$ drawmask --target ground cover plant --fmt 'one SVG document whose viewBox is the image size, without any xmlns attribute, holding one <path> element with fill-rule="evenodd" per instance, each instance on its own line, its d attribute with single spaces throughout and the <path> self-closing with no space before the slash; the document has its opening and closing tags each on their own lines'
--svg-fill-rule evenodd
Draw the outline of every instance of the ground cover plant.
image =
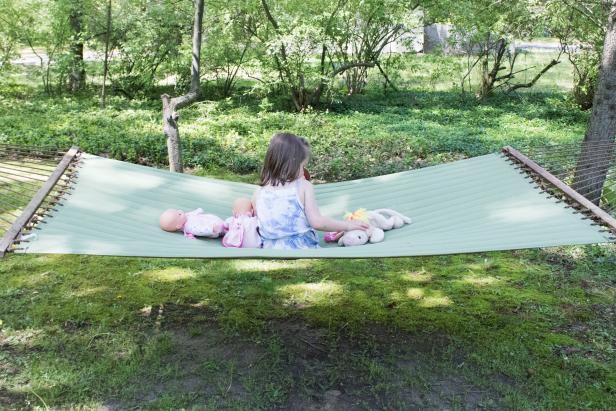
<svg viewBox="0 0 616 411">
<path fill-rule="evenodd" d="M 387 409 L 613 409 L 616 394 L 616 251 L 610 245 L 433 257 L 359 260 L 194 260 L 56 256 L 10 256 L 0 263 L 0 409 L 295 409 L 314 410 Z M 563 63 L 529 92 L 489 97 L 480 102 L 453 87 L 448 73 L 457 68 L 455 58 L 425 56 L 414 59 L 415 69 L 400 72 L 398 92 L 383 93 L 375 87 L 352 97 L 337 96 L 329 106 L 301 114 L 291 112 L 283 99 L 240 94 L 228 99 L 207 98 L 182 113 L 181 126 L 186 164 L 197 174 L 254 182 L 266 144 L 274 131 L 289 130 L 309 137 L 315 154 L 309 168 L 318 181 L 332 181 L 387 173 L 492 152 L 507 144 L 553 144 L 580 139 L 588 117 L 570 98 L 571 73 Z M 97 98 L 87 94 L 48 96 L 31 82 L 28 71 L 18 71 L 0 78 L 0 141 L 62 146 L 77 144 L 88 152 L 154 166 L 166 165 L 159 100 L 111 96 L 102 111 Z M 529 65 L 549 57 L 528 55 Z"/>
</svg>

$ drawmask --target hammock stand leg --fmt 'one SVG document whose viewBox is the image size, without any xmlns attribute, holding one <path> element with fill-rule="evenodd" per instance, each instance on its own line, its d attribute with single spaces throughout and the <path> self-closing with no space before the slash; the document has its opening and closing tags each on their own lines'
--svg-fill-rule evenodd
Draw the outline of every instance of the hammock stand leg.
<svg viewBox="0 0 616 411">
<path fill-rule="evenodd" d="M 29 222 L 36 213 L 38 209 L 56 184 L 61 178 L 68 167 L 74 160 L 80 151 L 78 147 L 73 146 L 66 152 L 58 165 L 44 184 L 40 188 L 24 209 L 20 216 L 15 220 L 10 228 L 0 240 L 0 259 L 9 251 L 11 246 L 20 234 L 22 230 Z"/>
<path fill-rule="evenodd" d="M 610 231 L 616 235 L 616 221 L 613 217 L 573 189 L 548 171 L 520 152 L 512 147 L 507 146 L 502 149 L 503 153 L 509 157 L 527 167 L 538 176 L 552 185 L 562 192 L 568 199 L 581 206 L 595 218 L 601 220 L 602 223 L 609 227 Z"/>
</svg>

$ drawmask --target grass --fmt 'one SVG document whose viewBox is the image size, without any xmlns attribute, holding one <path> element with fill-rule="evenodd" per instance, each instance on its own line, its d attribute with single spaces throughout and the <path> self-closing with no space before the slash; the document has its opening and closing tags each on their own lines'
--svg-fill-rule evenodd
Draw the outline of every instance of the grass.
<svg viewBox="0 0 616 411">
<path fill-rule="evenodd" d="M 609 409 L 616 398 L 616 378 L 614 304 L 616 293 L 613 250 L 597 247 L 522 252 L 407 259 L 262 261 L 258 260 L 217 261 L 55 256 L 11 256 L 0 265 L 3 328 L 0 333 L 0 405 L 15 409 L 45 403 L 56 407 L 174 409 L 179 407 L 249 409 L 297 408 L 329 404 L 337 409 L 406 409 L 411 405 L 419 408 L 500 409 Z"/>
<path fill-rule="evenodd" d="M 610 410 L 616 401 L 616 250 L 611 245 L 434 257 L 357 260 L 190 260 L 63 256 L 8 256 L 0 265 L 0 409 L 337 409 L 502 409 L 525 410 L 543 409 Z M 252 182 L 268 139 L 275 130 L 290 130 L 310 137 L 315 154 L 309 170 L 319 180 L 334 180 L 385 173 L 492 151 L 505 144 L 538 144 L 577 140 L 583 133 L 588 115 L 575 109 L 563 90 L 567 66 L 533 91 L 510 96 L 498 95 L 480 103 L 451 89 L 456 61 L 425 57 L 399 78 L 403 91 L 382 95 L 372 88 L 366 95 L 338 99 L 329 109 L 300 115 L 278 109 L 281 103 L 244 95 L 230 100 L 207 100 L 181 112 L 181 128 L 187 161 L 195 173 Z M 63 145 L 77 143 L 87 151 L 152 165 L 164 164 L 164 143 L 160 129 L 160 103 L 156 100 L 127 101 L 115 96 L 107 109 L 100 111 L 95 97 L 43 96 L 25 71 L 0 79 L 0 141 Z"/>
</svg>

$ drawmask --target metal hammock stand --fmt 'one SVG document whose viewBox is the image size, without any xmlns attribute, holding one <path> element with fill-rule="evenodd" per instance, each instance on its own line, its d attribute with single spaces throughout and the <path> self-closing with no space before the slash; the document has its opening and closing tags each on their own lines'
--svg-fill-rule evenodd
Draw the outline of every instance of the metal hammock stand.
<svg viewBox="0 0 616 411">
<path fill-rule="evenodd" d="M 416 183 L 425 187 L 426 197 L 438 182 L 433 175 L 442 174 L 442 179 L 449 179 L 462 171 L 476 169 L 475 174 L 469 174 L 467 178 L 480 179 L 495 166 L 508 176 L 510 172 L 502 163 L 503 161 L 512 166 L 531 187 L 550 201 L 550 207 L 557 203 L 578 216 L 577 220 L 587 220 L 595 231 L 579 237 L 580 243 L 616 241 L 616 220 L 611 214 L 616 208 L 616 181 L 614 173 L 615 143 L 594 143 L 594 157 L 588 155 L 590 144 L 568 144 L 527 148 L 528 156 L 509 146 L 503 148 L 501 154 L 481 157 L 438 166 L 369 179 L 316 186 L 324 199 L 333 203 L 346 189 L 347 197 L 352 194 L 362 202 L 384 201 Z M 28 251 L 28 243 L 57 215 L 61 215 L 63 205 L 77 186 L 99 184 L 93 180 L 80 183 L 79 174 L 84 158 L 107 163 L 107 168 L 90 172 L 90 176 L 110 170 L 116 170 L 114 184 L 108 191 L 116 190 L 117 196 L 122 196 L 122 186 L 117 178 L 127 181 L 156 172 L 157 179 L 172 178 L 176 181 L 184 177 L 192 178 L 190 184 L 198 184 L 201 180 L 220 185 L 235 184 L 186 176 L 180 176 L 145 167 L 131 165 L 84 154 L 76 146 L 62 152 L 52 148 L 0 144 L 0 258 L 7 252 L 59 252 L 116 255 L 174 256 L 172 247 L 171 254 L 150 252 L 117 253 L 109 249 L 98 252 L 87 249 L 35 248 Z M 345 258 L 439 254 L 440 232 L 444 237 L 447 228 L 442 215 L 449 215 L 443 210 L 443 214 L 434 219 L 440 222 L 424 229 L 435 234 L 432 247 L 413 249 L 407 247 L 423 240 L 419 237 L 407 240 L 408 234 L 392 234 L 392 247 L 373 245 L 353 251 L 340 251 L 324 248 L 322 253 L 306 253 L 307 257 L 328 257 Z M 485 216 L 480 216 L 476 226 L 462 226 L 481 241 L 483 235 L 483 243 L 477 245 L 444 247 L 443 253 L 471 252 L 490 250 L 539 247 L 562 244 L 574 244 L 577 239 L 551 240 L 544 244 L 540 241 L 514 242 L 491 246 L 487 234 L 494 223 L 485 223 Z M 178 257 L 236 258 L 247 257 L 302 258 L 300 254 L 259 254 L 259 249 L 248 253 L 194 252 Z M 596 185 L 597 176 L 603 176 L 602 190 L 592 189 L 585 196 L 573 189 L 572 184 L 582 192 L 588 186 Z M 441 193 L 434 199 L 434 203 L 452 202 L 458 199 Z M 396 207 L 408 203 L 408 198 L 417 198 L 417 191 L 397 200 Z M 231 190 L 247 191 L 251 188 L 247 185 L 235 185 Z M 478 181 L 474 198 L 481 196 L 482 182 Z M 131 238 L 117 237 L 117 243 L 128 244 Z M 405 210 L 414 218 L 414 210 L 427 205 L 415 205 L 415 209 Z M 497 176 L 493 176 L 493 190 L 498 191 Z M 178 237 L 161 237 L 162 241 L 176 241 Z M 514 235 L 523 236 L 523 227 L 518 227 Z M 139 229 L 135 229 L 134 242 L 140 239 Z M 494 198 L 502 204 L 509 197 Z M 75 228 L 80 230 L 81 222 L 75 221 Z M 111 228 L 109 242 L 115 242 Z M 332 206 L 333 215 L 340 211 Z M 219 197 L 211 202 L 223 201 Z M 360 190 L 370 192 L 352 193 Z M 391 189 L 383 190 L 389 184 Z M 139 198 L 130 201 L 139 202 Z"/>
</svg>

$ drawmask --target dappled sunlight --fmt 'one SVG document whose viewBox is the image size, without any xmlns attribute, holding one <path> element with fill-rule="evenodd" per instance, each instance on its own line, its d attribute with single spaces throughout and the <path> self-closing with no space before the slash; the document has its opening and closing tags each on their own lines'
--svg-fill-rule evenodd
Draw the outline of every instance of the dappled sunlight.
<svg viewBox="0 0 616 411">
<path fill-rule="evenodd" d="M 284 297 L 287 305 L 299 305 L 303 307 L 321 304 L 326 304 L 334 302 L 343 294 L 343 288 L 340 284 L 330 281 L 323 281 L 318 283 L 305 283 L 285 285 L 278 288 L 278 292 Z"/>
<path fill-rule="evenodd" d="M 237 271 L 244 272 L 265 271 L 286 270 L 306 269 L 311 267 L 314 262 L 311 260 L 292 260 L 288 261 L 284 260 L 233 260 L 230 265 Z"/>
<path fill-rule="evenodd" d="M 419 283 L 423 283 L 431 281 L 432 277 L 432 274 L 428 273 L 424 270 L 419 271 L 407 272 L 401 274 L 400 277 L 402 280 Z"/>
<path fill-rule="evenodd" d="M 143 276 L 147 278 L 155 281 L 168 282 L 172 282 L 181 280 L 195 278 L 197 274 L 192 270 L 188 268 L 174 267 L 166 267 L 168 268 L 157 269 L 144 272 Z"/>
<path fill-rule="evenodd" d="M 407 297 L 414 300 L 419 300 L 423 298 L 425 294 L 425 292 L 423 288 L 408 288 L 406 294 Z"/>
<path fill-rule="evenodd" d="M 71 206 L 90 211 L 98 213 L 102 213 L 107 214 L 115 213 L 126 210 L 127 206 L 119 202 L 109 202 L 107 201 L 103 202 L 91 201 L 88 199 L 83 197 L 79 197 L 75 196 L 77 197 L 71 198 Z"/>
<path fill-rule="evenodd" d="M 89 287 L 80 289 L 72 292 L 71 295 L 77 297 L 85 297 L 93 295 L 93 294 L 102 293 L 106 292 L 110 288 L 106 286 L 98 286 L 96 287 Z"/>
<path fill-rule="evenodd" d="M 514 203 L 507 204 L 506 207 L 495 210 L 490 213 L 490 218 L 493 219 L 508 223 L 518 223 L 527 222 L 542 221 L 548 218 L 560 215 L 566 212 L 564 208 L 549 204 L 542 205 L 536 204 L 530 205 L 525 202 Z"/>
<path fill-rule="evenodd" d="M 350 207 L 350 195 L 346 194 L 336 196 L 335 200 L 328 202 L 323 200 L 320 204 L 320 210 L 323 215 L 334 216 L 338 216 L 341 214 L 346 212 Z M 318 196 L 319 190 L 318 186 L 315 190 Z"/>
<path fill-rule="evenodd" d="M 502 281 L 496 277 L 490 276 L 467 275 L 462 278 L 461 282 L 466 284 L 470 284 L 478 287 L 490 285 L 495 284 Z"/>
<path fill-rule="evenodd" d="M 453 301 L 440 290 L 431 290 L 420 287 L 409 287 L 404 294 L 400 294 L 397 292 L 392 293 L 391 298 L 395 301 L 400 301 L 404 299 L 415 301 L 419 307 L 428 308 L 442 307 L 452 305 Z"/>
<path fill-rule="evenodd" d="M 442 307 L 453 305 L 453 301 L 448 297 L 443 295 L 439 292 L 435 292 L 434 295 L 427 296 L 421 299 L 418 305 L 425 308 L 429 308 Z"/>
</svg>

